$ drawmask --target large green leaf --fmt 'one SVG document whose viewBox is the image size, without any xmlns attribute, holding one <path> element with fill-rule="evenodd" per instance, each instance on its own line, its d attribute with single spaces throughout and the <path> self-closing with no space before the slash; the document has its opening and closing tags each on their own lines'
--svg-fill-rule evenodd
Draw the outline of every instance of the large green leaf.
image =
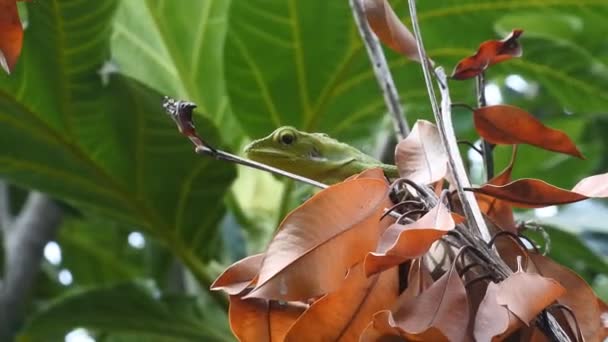
<svg viewBox="0 0 608 342">
<path fill-rule="evenodd" d="M 233 111 L 250 135 L 263 136 L 277 126 L 288 124 L 307 130 L 319 130 L 347 140 L 367 135 L 384 112 L 384 104 L 370 65 L 355 28 L 347 1 L 250 0 L 233 2 L 225 54 L 227 83 Z M 539 82 L 552 99 L 576 113 L 591 113 L 608 108 L 608 75 L 605 63 L 608 55 L 602 42 L 603 20 L 608 14 L 608 1 L 582 1 L 428 1 L 419 3 L 419 17 L 427 50 L 432 58 L 449 71 L 462 58 L 473 53 L 481 42 L 503 36 L 514 24 L 526 30 L 523 38 L 524 54 L 522 58 L 492 68 L 489 73 L 490 79 L 514 73 Z M 410 121 L 429 114 L 428 102 L 418 65 L 390 52 L 388 57 Z M 473 82 L 451 82 L 454 101 L 472 100 Z M 555 23 L 555 15 L 567 16 L 565 24 L 554 30 L 544 28 Z M 398 14 L 407 14 L 404 0 L 393 1 Z M 567 35 L 563 34 L 563 26 L 575 21 Z"/>
<path fill-rule="evenodd" d="M 18 184 L 39 189 L 66 200 L 99 215 L 148 232 L 166 243 L 197 275 L 202 276 L 201 260 L 213 256 L 218 245 L 217 223 L 224 211 L 221 197 L 234 177 L 234 168 L 227 164 L 195 156 L 187 139 L 180 137 L 174 125 L 161 110 L 161 95 L 129 79 L 117 76 L 105 80 L 98 72 L 109 55 L 110 24 L 117 1 L 90 2 L 85 0 L 50 0 L 29 4 L 29 21 L 22 58 L 14 75 L 0 76 L 0 175 Z M 201 118 L 198 122 L 203 135 L 218 142 L 217 133 L 210 122 Z"/>
<path fill-rule="evenodd" d="M 82 286 L 103 285 L 145 276 L 145 258 L 144 251 L 130 246 L 127 239 L 130 232 L 114 222 L 95 220 L 69 220 L 63 224 L 58 233 L 57 241 L 61 249 L 62 262 L 58 267 L 68 269 L 73 276 L 75 285 Z"/>
<path fill-rule="evenodd" d="M 162 295 L 150 282 L 128 282 L 110 286 L 74 291 L 58 299 L 32 317 L 24 328 L 19 340 L 23 342 L 28 341 L 63 341 L 66 333 L 77 327 L 83 327 L 109 333 L 125 333 L 150 339 L 170 341 L 232 341 L 231 335 L 228 329 L 225 314 L 210 302 L 204 303 L 198 299 L 190 297 Z"/>
<path fill-rule="evenodd" d="M 223 136 L 227 136 L 229 140 L 236 140 L 240 131 L 234 130 L 236 123 L 232 117 L 226 93 L 223 72 L 223 48 L 227 24 L 227 12 L 231 0 L 199 0 L 185 1 L 143 0 L 141 1 L 121 1 L 114 24 L 114 33 L 112 41 L 112 54 L 122 71 L 165 94 L 196 102 L 202 112 L 225 130 Z"/>
</svg>

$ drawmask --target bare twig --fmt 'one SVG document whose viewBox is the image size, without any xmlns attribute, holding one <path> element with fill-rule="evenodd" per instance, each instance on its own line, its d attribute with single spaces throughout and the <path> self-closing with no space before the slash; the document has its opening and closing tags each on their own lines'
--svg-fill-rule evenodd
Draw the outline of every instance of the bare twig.
<svg viewBox="0 0 608 342">
<path fill-rule="evenodd" d="M 52 200 L 45 195 L 37 192 L 31 192 L 23 208 L 12 225 L 5 227 L 4 245 L 6 257 L 5 264 L 5 275 L 3 285 L 0 292 L 0 341 L 10 341 L 21 319 L 24 303 L 33 284 L 39 269 L 44 247 L 53 237 L 62 219 L 62 211 Z"/>
<path fill-rule="evenodd" d="M 12 218 L 10 201 L 9 190 L 8 185 L 4 181 L 0 181 L 0 229 L 4 230 L 9 228 L 12 223 L 13 218 Z"/>
<path fill-rule="evenodd" d="M 435 68 L 435 73 L 441 94 L 441 109 L 439 109 L 433 85 L 431 81 L 431 64 L 426 55 L 418 22 L 415 0 L 408 0 L 414 34 L 417 42 L 418 50 L 427 89 L 441 138 L 448 154 L 451 174 L 464 210 L 468 225 L 474 227 L 474 232 L 480 234 L 485 243 L 491 240 L 491 235 L 473 193 L 463 191 L 465 187 L 471 187 L 461 158 L 458 152 L 458 146 L 451 119 L 451 111 L 452 105 L 447 84 L 447 77 L 442 67 Z M 544 325 L 544 330 L 552 338 L 558 341 L 571 341 L 553 315 L 546 312 L 539 316 Z M 496 266 L 501 273 L 511 272 L 502 260 L 494 251 L 487 248 L 476 248 L 475 250 L 489 262 Z M 462 237 L 466 239 L 472 246 L 478 246 L 475 237 L 469 236 L 469 230 L 461 230 Z"/>
<path fill-rule="evenodd" d="M 195 147 L 195 152 L 200 155 L 206 155 L 211 156 L 217 159 L 231 162 L 271 173 L 289 178 L 298 181 L 323 189 L 327 188 L 328 185 L 295 174 L 258 162 L 240 157 L 218 149 L 212 149 L 207 146 L 200 145 Z"/>
<path fill-rule="evenodd" d="M 413 29 L 417 44 L 425 80 L 439 132 L 449 158 L 450 171 L 460 199 L 462 203 L 465 215 L 470 226 L 479 232 L 483 240 L 487 242 L 491 239 L 491 235 L 484 220 L 474 195 L 475 194 L 463 191 L 465 187 L 470 187 L 470 183 L 461 157 L 459 153 L 458 145 L 457 141 L 451 120 L 451 101 L 445 73 L 441 67 L 436 69 L 436 73 L 442 97 L 441 108 L 439 108 L 431 78 L 430 67 L 430 63 L 425 52 L 417 19 L 415 0 L 409 0 L 409 5 Z"/>
<path fill-rule="evenodd" d="M 384 99 L 392 118 L 398 140 L 404 139 L 410 132 L 400 100 L 398 93 L 391 74 L 383 51 L 376 36 L 372 31 L 367 21 L 364 7 L 360 0 L 349 0 L 353 15 L 360 34 L 366 47 L 375 74 L 380 87 L 384 95 Z"/>
<path fill-rule="evenodd" d="M 485 165 L 486 175 L 486 179 L 489 180 L 494 177 L 494 165 L 493 150 L 494 146 L 483 138 L 482 140 L 483 159 Z M 479 108 L 484 107 L 487 105 L 485 94 L 485 75 L 483 71 L 476 78 L 477 104 Z"/>
</svg>

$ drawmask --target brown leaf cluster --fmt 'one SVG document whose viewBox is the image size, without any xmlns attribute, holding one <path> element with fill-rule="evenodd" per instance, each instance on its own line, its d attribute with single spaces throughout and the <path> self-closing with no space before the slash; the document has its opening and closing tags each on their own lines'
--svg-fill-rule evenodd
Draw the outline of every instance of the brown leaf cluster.
<svg viewBox="0 0 608 342">
<path fill-rule="evenodd" d="M 390 203 L 388 199 L 389 186 L 376 168 L 323 190 L 287 216 L 265 252 L 244 259 L 232 265 L 217 279 L 212 288 L 230 294 L 230 321 L 233 332 L 242 341 L 501 341 L 514 334 L 544 337 L 535 322 L 539 314 L 555 303 L 567 305 L 576 313 L 577 321 L 561 315 L 573 337 L 579 327 L 587 339 L 593 341 L 604 335 L 599 302 L 588 285 L 573 273 L 543 256 L 527 252 L 516 244 L 501 244 L 500 252 L 505 258 L 524 257 L 526 261 L 525 272 L 519 264 L 519 270 L 504 280 L 491 281 L 481 288 L 466 285 L 472 278 L 459 272 L 458 256 L 452 258 L 449 267 L 445 270 L 429 262 L 440 245 L 440 239 L 456 227 L 452 213 L 441 203 L 411 223 L 401 223 L 390 217 L 380 218 Z M 410 265 L 407 273 L 398 272 L 405 265 Z M 398 290 L 405 281 L 405 291 Z"/>
<path fill-rule="evenodd" d="M 477 108 L 473 113 L 475 125 L 480 137 L 493 144 L 513 144 L 513 155 L 506 169 L 483 185 L 472 190 L 487 221 L 493 223 L 498 233 L 484 251 L 502 262 L 508 272 L 494 273 L 489 263 L 478 262 L 483 254 L 475 243 L 456 245 L 467 224 L 454 198 L 445 187 L 450 182 L 448 157 L 436 126 L 427 121 L 417 121 L 409 136 L 397 144 L 394 161 L 402 178 L 388 184 L 381 169 L 371 169 L 321 191 L 288 215 L 263 253 L 251 256 L 233 264 L 212 285 L 212 290 L 222 290 L 230 296 L 230 325 L 240 341 L 505 341 L 548 341 L 547 328 L 540 324 L 551 314 L 571 340 L 600 341 L 608 336 L 608 306 L 596 297 L 589 285 L 572 271 L 525 247 L 518 238 L 519 228 L 514 219 L 512 207 L 532 208 L 549 205 L 570 203 L 593 197 L 608 197 L 608 173 L 585 178 L 570 190 L 561 189 L 536 179 L 511 180 L 518 144 L 525 144 L 581 158 L 582 154 L 566 134 L 548 127 L 522 109 L 502 105 Z M 369 24 L 384 43 L 414 60 L 415 41 L 385 0 L 363 0 Z M 523 31 L 516 30 L 504 40 L 482 42 L 477 54 L 460 61 L 452 78 L 463 79 L 477 76 L 491 65 L 522 54 L 517 39 Z M 421 200 L 424 187 L 439 201 Z"/>
</svg>

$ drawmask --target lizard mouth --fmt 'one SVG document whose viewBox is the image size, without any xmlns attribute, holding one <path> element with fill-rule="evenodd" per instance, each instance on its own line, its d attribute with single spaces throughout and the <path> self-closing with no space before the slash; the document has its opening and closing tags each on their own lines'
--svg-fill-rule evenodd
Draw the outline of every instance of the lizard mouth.
<svg viewBox="0 0 608 342">
<path fill-rule="evenodd" d="M 275 149 L 268 149 L 256 147 L 254 144 L 248 144 L 244 149 L 244 153 L 251 159 L 255 159 L 255 157 L 261 157 L 284 158 L 288 158 L 289 156 L 288 154 L 280 152 Z"/>
</svg>

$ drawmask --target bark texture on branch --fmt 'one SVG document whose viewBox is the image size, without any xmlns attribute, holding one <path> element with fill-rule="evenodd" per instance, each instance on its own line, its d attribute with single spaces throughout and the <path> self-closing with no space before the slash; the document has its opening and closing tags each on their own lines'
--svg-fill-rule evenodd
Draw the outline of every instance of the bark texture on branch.
<svg viewBox="0 0 608 342">
<path fill-rule="evenodd" d="M 62 220 L 62 211 L 57 204 L 45 195 L 37 192 L 31 192 L 20 213 L 14 221 L 7 217 L 10 213 L 9 200 L 6 185 L 0 190 L 2 199 L 2 218 L 4 238 L 5 268 L 2 285 L 0 289 L 0 341 L 11 341 L 21 322 L 24 305 L 39 271 L 45 245 L 53 238 Z"/>
</svg>

